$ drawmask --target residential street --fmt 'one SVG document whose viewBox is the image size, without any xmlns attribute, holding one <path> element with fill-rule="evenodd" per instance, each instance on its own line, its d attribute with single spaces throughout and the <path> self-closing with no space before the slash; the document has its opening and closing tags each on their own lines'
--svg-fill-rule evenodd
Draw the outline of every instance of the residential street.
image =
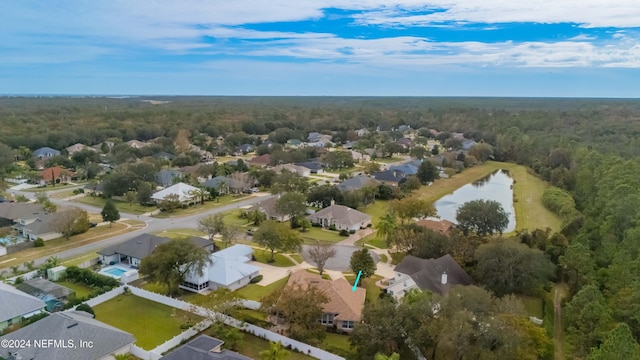
<svg viewBox="0 0 640 360">
<path fill-rule="evenodd" d="M 205 216 L 224 212 L 256 203 L 270 198 L 272 195 L 263 193 L 256 196 L 258 194 L 231 204 L 224 205 L 198 214 L 176 218 L 154 218 L 149 216 L 121 213 L 121 219 L 130 219 L 142 221 L 147 224 L 145 228 L 97 242 L 78 247 L 73 249 L 53 254 L 35 260 L 35 266 L 38 266 L 45 262 L 49 257 L 54 256 L 62 259 L 69 258 L 92 251 L 97 251 L 108 246 L 114 245 L 143 233 L 152 233 L 175 228 L 197 228 L 199 219 Z M 51 198 L 52 202 L 60 206 L 76 206 L 90 212 L 100 213 L 102 209 L 90 205 Z M 21 191 L 12 191 L 17 195 L 24 195 L 31 199 L 35 197 L 36 193 Z M 62 191 L 67 191 L 74 188 L 66 188 L 56 191 L 49 191 L 49 195 Z M 5 271 L 10 271 L 10 268 L 0 268 L 0 272 Z"/>
</svg>

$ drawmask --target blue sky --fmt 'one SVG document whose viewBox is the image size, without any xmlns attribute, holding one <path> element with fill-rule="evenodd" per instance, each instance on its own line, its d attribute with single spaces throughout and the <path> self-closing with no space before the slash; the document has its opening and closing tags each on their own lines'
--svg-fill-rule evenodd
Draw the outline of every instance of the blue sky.
<svg viewBox="0 0 640 360">
<path fill-rule="evenodd" d="M 431 1 L 401 0 L 150 0 L 140 1 L 118 0 L 22 0 L 0 2 L 0 94 L 130 94 L 181 95 L 360 95 L 383 96 L 499 96 L 640 97 L 640 2 L 636 0 L 618 0 L 614 3 L 601 0 L 435 0 Z"/>
</svg>

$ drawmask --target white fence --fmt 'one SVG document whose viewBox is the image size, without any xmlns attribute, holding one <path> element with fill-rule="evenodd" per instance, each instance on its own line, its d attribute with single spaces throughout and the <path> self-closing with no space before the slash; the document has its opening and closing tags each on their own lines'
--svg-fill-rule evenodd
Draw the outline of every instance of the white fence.
<svg viewBox="0 0 640 360">
<path fill-rule="evenodd" d="M 225 324 L 273 342 L 280 342 L 284 346 L 316 358 L 324 360 L 345 360 L 344 358 L 315 347 L 309 345 L 251 324 L 245 323 L 238 320 L 183 301 L 135 287 L 123 285 L 99 296 L 84 302 L 92 307 L 109 300 L 124 292 L 126 286 L 134 295 L 172 307 L 191 312 L 210 319 L 215 317 L 223 320 Z M 151 351 L 147 351 L 138 347 L 133 345 L 131 351 L 133 355 L 145 360 L 158 360 L 161 354 L 180 344 L 181 341 L 190 338 L 210 325 L 210 320 L 205 320 L 164 343 Z M 261 303 L 244 299 L 243 305 L 248 308 L 259 308 Z"/>
<path fill-rule="evenodd" d="M 242 306 L 243 306 L 248 309 L 256 310 L 260 309 L 261 305 L 261 303 L 256 301 L 250 300 L 243 300 L 245 299 L 241 300 Z"/>
<path fill-rule="evenodd" d="M 39 277 L 39 270 L 34 270 L 17 276 L 11 277 L 6 279 L 6 281 L 12 284 L 15 284 L 16 279 L 19 277 L 26 281 L 34 278 Z"/>
</svg>

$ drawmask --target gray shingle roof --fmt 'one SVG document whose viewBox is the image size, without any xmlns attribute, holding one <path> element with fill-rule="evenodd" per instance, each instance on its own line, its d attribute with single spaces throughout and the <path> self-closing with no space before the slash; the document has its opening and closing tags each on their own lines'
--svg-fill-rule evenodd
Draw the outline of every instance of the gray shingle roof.
<svg viewBox="0 0 640 360">
<path fill-rule="evenodd" d="M 20 349 L 14 348 L 0 348 L 0 357 L 9 358 L 9 352 L 16 353 L 23 359 L 46 360 L 76 360 L 99 359 L 109 355 L 127 345 L 132 344 L 135 340 L 132 335 L 96 320 L 82 315 L 78 312 L 61 312 L 52 314 L 30 325 L 2 337 L 0 339 L 12 339 L 31 340 L 32 345 L 35 340 L 48 339 L 58 340 L 67 345 L 67 340 L 73 340 L 74 345 L 79 345 L 81 341 L 93 341 L 93 347 L 75 348 L 56 346 L 45 347 L 35 346 Z"/>
<path fill-rule="evenodd" d="M 70 289 L 45 279 L 37 278 L 27 280 L 17 286 L 17 289 L 40 299 L 51 299 L 49 298 L 60 299 L 65 298 L 76 292 Z"/>
<path fill-rule="evenodd" d="M 341 191 L 347 191 L 358 190 L 370 184 L 378 186 L 379 182 L 372 178 L 367 176 L 361 175 L 362 176 L 357 176 L 346 180 L 337 185 L 337 188 Z"/>
<path fill-rule="evenodd" d="M 362 223 L 364 221 L 371 221 L 371 216 L 354 209 L 341 205 L 332 205 L 306 217 L 312 222 L 318 222 L 318 219 L 334 219 L 335 223 L 350 226 Z"/>
<path fill-rule="evenodd" d="M 37 298 L 19 290 L 10 285 L 0 282 L 0 322 L 4 321 L 28 314 L 42 309 L 46 306 L 45 302 Z"/>
<path fill-rule="evenodd" d="M 37 236 L 43 234 L 53 232 L 57 232 L 55 224 L 57 219 L 63 216 L 64 211 L 59 212 L 53 213 L 47 213 L 40 215 L 34 222 L 20 227 L 29 230 L 30 234 Z M 69 211 L 71 210 L 64 210 Z"/>
<path fill-rule="evenodd" d="M 173 184 L 174 179 L 179 177 L 182 175 L 180 171 L 176 170 L 171 170 L 165 169 L 160 171 L 159 171 L 157 175 L 156 176 L 156 180 L 159 185 L 164 186 L 168 186 Z"/>
<path fill-rule="evenodd" d="M 107 256 L 117 254 L 123 255 L 139 259 L 143 259 L 148 256 L 154 251 L 156 247 L 171 240 L 170 238 L 160 237 L 154 235 L 145 233 L 121 243 L 111 246 L 99 251 L 98 254 Z M 196 245 L 200 247 L 205 247 L 212 244 L 206 239 L 195 237 L 190 237 L 189 240 Z"/>
<path fill-rule="evenodd" d="M 12 220 L 23 219 L 32 219 L 36 218 L 46 212 L 42 206 L 43 205 L 32 203 L 0 203 L 0 217 Z"/>
<path fill-rule="evenodd" d="M 207 188 L 218 189 L 220 185 L 220 184 L 224 183 L 229 187 L 233 186 L 232 185 L 233 180 L 225 176 L 216 176 L 215 178 L 209 179 L 202 184 L 203 186 Z"/>
<path fill-rule="evenodd" d="M 193 340 L 162 357 L 161 360 L 251 360 L 251 358 L 245 356 L 228 350 L 223 350 L 219 352 L 210 351 L 224 343 L 219 340 L 206 335 L 201 335 Z"/>
<path fill-rule="evenodd" d="M 474 281 L 451 256 L 447 254 L 437 259 L 422 259 L 414 256 L 408 255 L 395 267 L 394 271 L 411 276 L 411 277 L 421 289 L 430 291 L 434 293 L 443 294 L 449 291 L 452 286 L 459 285 L 471 285 Z M 441 280 L 443 272 L 447 272 L 447 284 L 442 285 Z"/>
</svg>

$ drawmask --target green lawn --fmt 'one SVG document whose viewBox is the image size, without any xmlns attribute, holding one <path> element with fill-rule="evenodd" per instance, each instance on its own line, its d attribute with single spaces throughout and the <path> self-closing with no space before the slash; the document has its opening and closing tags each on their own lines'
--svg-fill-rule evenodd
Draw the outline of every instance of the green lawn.
<svg viewBox="0 0 640 360">
<path fill-rule="evenodd" d="M 321 348 L 327 351 L 335 353 L 338 352 L 336 355 L 343 356 L 350 352 L 355 352 L 355 350 L 352 350 L 348 335 L 327 332 L 325 337 L 320 347 Z M 333 349 L 339 350 L 334 352 Z"/>
<path fill-rule="evenodd" d="M 72 282 L 66 281 L 59 281 L 61 282 L 56 282 L 57 284 L 68 288 L 74 291 L 75 291 L 76 298 L 82 298 L 90 296 L 93 291 L 93 290 L 86 286 Z"/>
<path fill-rule="evenodd" d="M 367 205 L 368 206 L 358 209 L 372 217 L 372 222 L 375 226 L 381 218 L 388 213 L 388 209 L 389 201 L 387 200 L 376 200 L 375 203 Z"/>
<path fill-rule="evenodd" d="M 286 267 L 295 266 L 295 264 L 289 259 L 283 255 L 275 253 L 274 256 L 274 262 L 270 263 L 268 261 L 271 255 L 270 251 L 259 249 L 254 249 L 254 254 L 253 254 L 257 261 L 262 263 L 271 265 L 279 267 Z"/>
<path fill-rule="evenodd" d="M 417 196 L 428 201 L 433 202 L 467 184 L 480 179 L 499 169 L 508 170 L 510 175 L 515 181 L 514 189 L 516 220 L 516 230 L 530 229 L 529 230 L 550 228 L 557 232 L 561 226 L 561 220 L 554 214 L 545 208 L 542 203 L 542 195 L 548 184 L 528 172 L 526 167 L 511 163 L 489 161 L 481 165 L 466 169 L 461 173 L 447 179 L 438 179 L 430 186 L 423 187 L 416 192 Z"/>
<path fill-rule="evenodd" d="M 196 319 L 195 315 L 158 303 L 132 295 L 120 295 L 115 298 L 94 307 L 96 319 L 132 334 L 136 339 L 136 345 L 146 350 L 151 350 L 185 330 L 180 328 L 180 324 L 186 323 L 187 316 Z"/>
<path fill-rule="evenodd" d="M 524 304 L 525 310 L 528 316 L 533 316 L 543 320 L 544 315 L 543 310 L 543 302 L 541 299 L 529 296 L 519 295 L 518 297 L 522 302 Z"/>
<path fill-rule="evenodd" d="M 370 235 L 358 242 L 364 242 L 364 244 L 367 244 L 376 247 L 376 248 L 385 249 L 387 248 L 387 244 L 385 239 L 384 238 L 379 236 L 375 233 L 374 233 Z"/>
<path fill-rule="evenodd" d="M 204 211 L 212 209 L 238 201 L 246 197 L 246 195 L 224 195 L 213 200 L 205 201 L 204 204 L 193 205 L 186 208 L 181 208 L 166 212 L 161 212 L 153 216 L 159 218 L 166 218 L 181 217 L 193 215 Z"/>
<path fill-rule="evenodd" d="M 237 290 L 237 293 L 247 299 L 250 300 L 260 301 L 263 297 L 274 292 L 283 289 L 286 285 L 289 277 L 287 277 L 266 286 L 263 286 L 255 284 L 249 284 L 241 289 Z"/>
<path fill-rule="evenodd" d="M 76 190 L 74 189 L 70 189 L 72 190 L 61 191 L 63 192 L 57 192 L 53 194 L 50 195 L 51 198 L 59 199 L 63 199 L 76 195 L 76 194 L 72 193 Z"/>
<path fill-rule="evenodd" d="M 388 259 L 388 257 L 384 254 L 380 254 L 379 257 L 380 258 L 380 262 L 385 263 L 387 263 Z"/>
<path fill-rule="evenodd" d="M 394 157 L 384 157 L 382 158 L 377 158 L 374 160 L 373 161 L 381 163 L 385 163 L 385 164 L 397 162 L 403 160 L 402 158 Z"/>
<path fill-rule="evenodd" d="M 171 239 L 182 238 L 190 236 L 200 237 L 208 235 L 205 233 L 197 230 L 191 229 L 172 229 L 153 233 L 157 236 L 171 238 Z"/>
<path fill-rule="evenodd" d="M 61 184 L 63 185 L 58 184 L 54 186 L 48 185 L 45 187 L 39 187 L 27 189 L 26 189 L 22 191 L 29 192 L 45 192 L 63 189 L 74 187 L 82 188 L 83 187 L 77 185 L 82 185 L 86 184 L 86 181 L 82 182 L 76 182 L 73 184 Z"/>
<path fill-rule="evenodd" d="M 269 349 L 269 341 L 263 339 L 253 335 L 243 332 L 244 338 L 242 342 L 240 342 L 238 352 L 253 359 L 260 359 L 259 352 Z M 313 360 L 313 358 L 301 353 L 289 351 L 289 356 L 285 359 L 290 360 Z M 207 333 L 211 336 L 222 339 L 222 335 L 215 332 L 212 327 Z"/>
<path fill-rule="evenodd" d="M 299 254 L 291 254 L 290 256 L 299 263 L 302 263 L 304 261 L 303 257 Z"/>
<path fill-rule="evenodd" d="M 307 272 L 314 274 L 319 275 L 319 271 L 317 269 L 313 268 L 311 269 L 306 269 Z M 330 276 L 328 274 L 324 273 L 325 274 L 322 274 L 321 278 L 327 280 L 332 280 Z"/>
<path fill-rule="evenodd" d="M 299 233 L 304 238 L 306 244 L 315 244 L 316 241 L 333 243 L 341 241 L 347 237 L 340 235 L 338 231 L 327 230 L 319 227 L 312 227 L 303 232 Z"/>
<path fill-rule="evenodd" d="M 97 253 L 95 251 L 91 251 L 74 257 L 73 258 L 65 259 L 62 263 L 62 265 L 69 267 L 70 266 L 76 266 L 88 260 L 99 257 Z"/>
<path fill-rule="evenodd" d="M 121 201 L 113 200 L 114 203 L 119 212 L 134 214 L 142 214 L 156 210 L 156 206 L 143 206 L 138 203 L 129 204 Z M 74 202 L 78 202 L 95 206 L 101 208 L 103 208 L 106 203 L 107 199 L 97 196 L 91 196 L 87 195 L 73 200 Z"/>
<path fill-rule="evenodd" d="M 242 219 L 238 217 L 240 213 L 245 210 L 239 209 L 235 210 L 223 213 L 223 220 L 226 225 L 243 226 L 251 227 L 255 227 L 254 225 L 249 223 L 246 219 Z"/>
</svg>

